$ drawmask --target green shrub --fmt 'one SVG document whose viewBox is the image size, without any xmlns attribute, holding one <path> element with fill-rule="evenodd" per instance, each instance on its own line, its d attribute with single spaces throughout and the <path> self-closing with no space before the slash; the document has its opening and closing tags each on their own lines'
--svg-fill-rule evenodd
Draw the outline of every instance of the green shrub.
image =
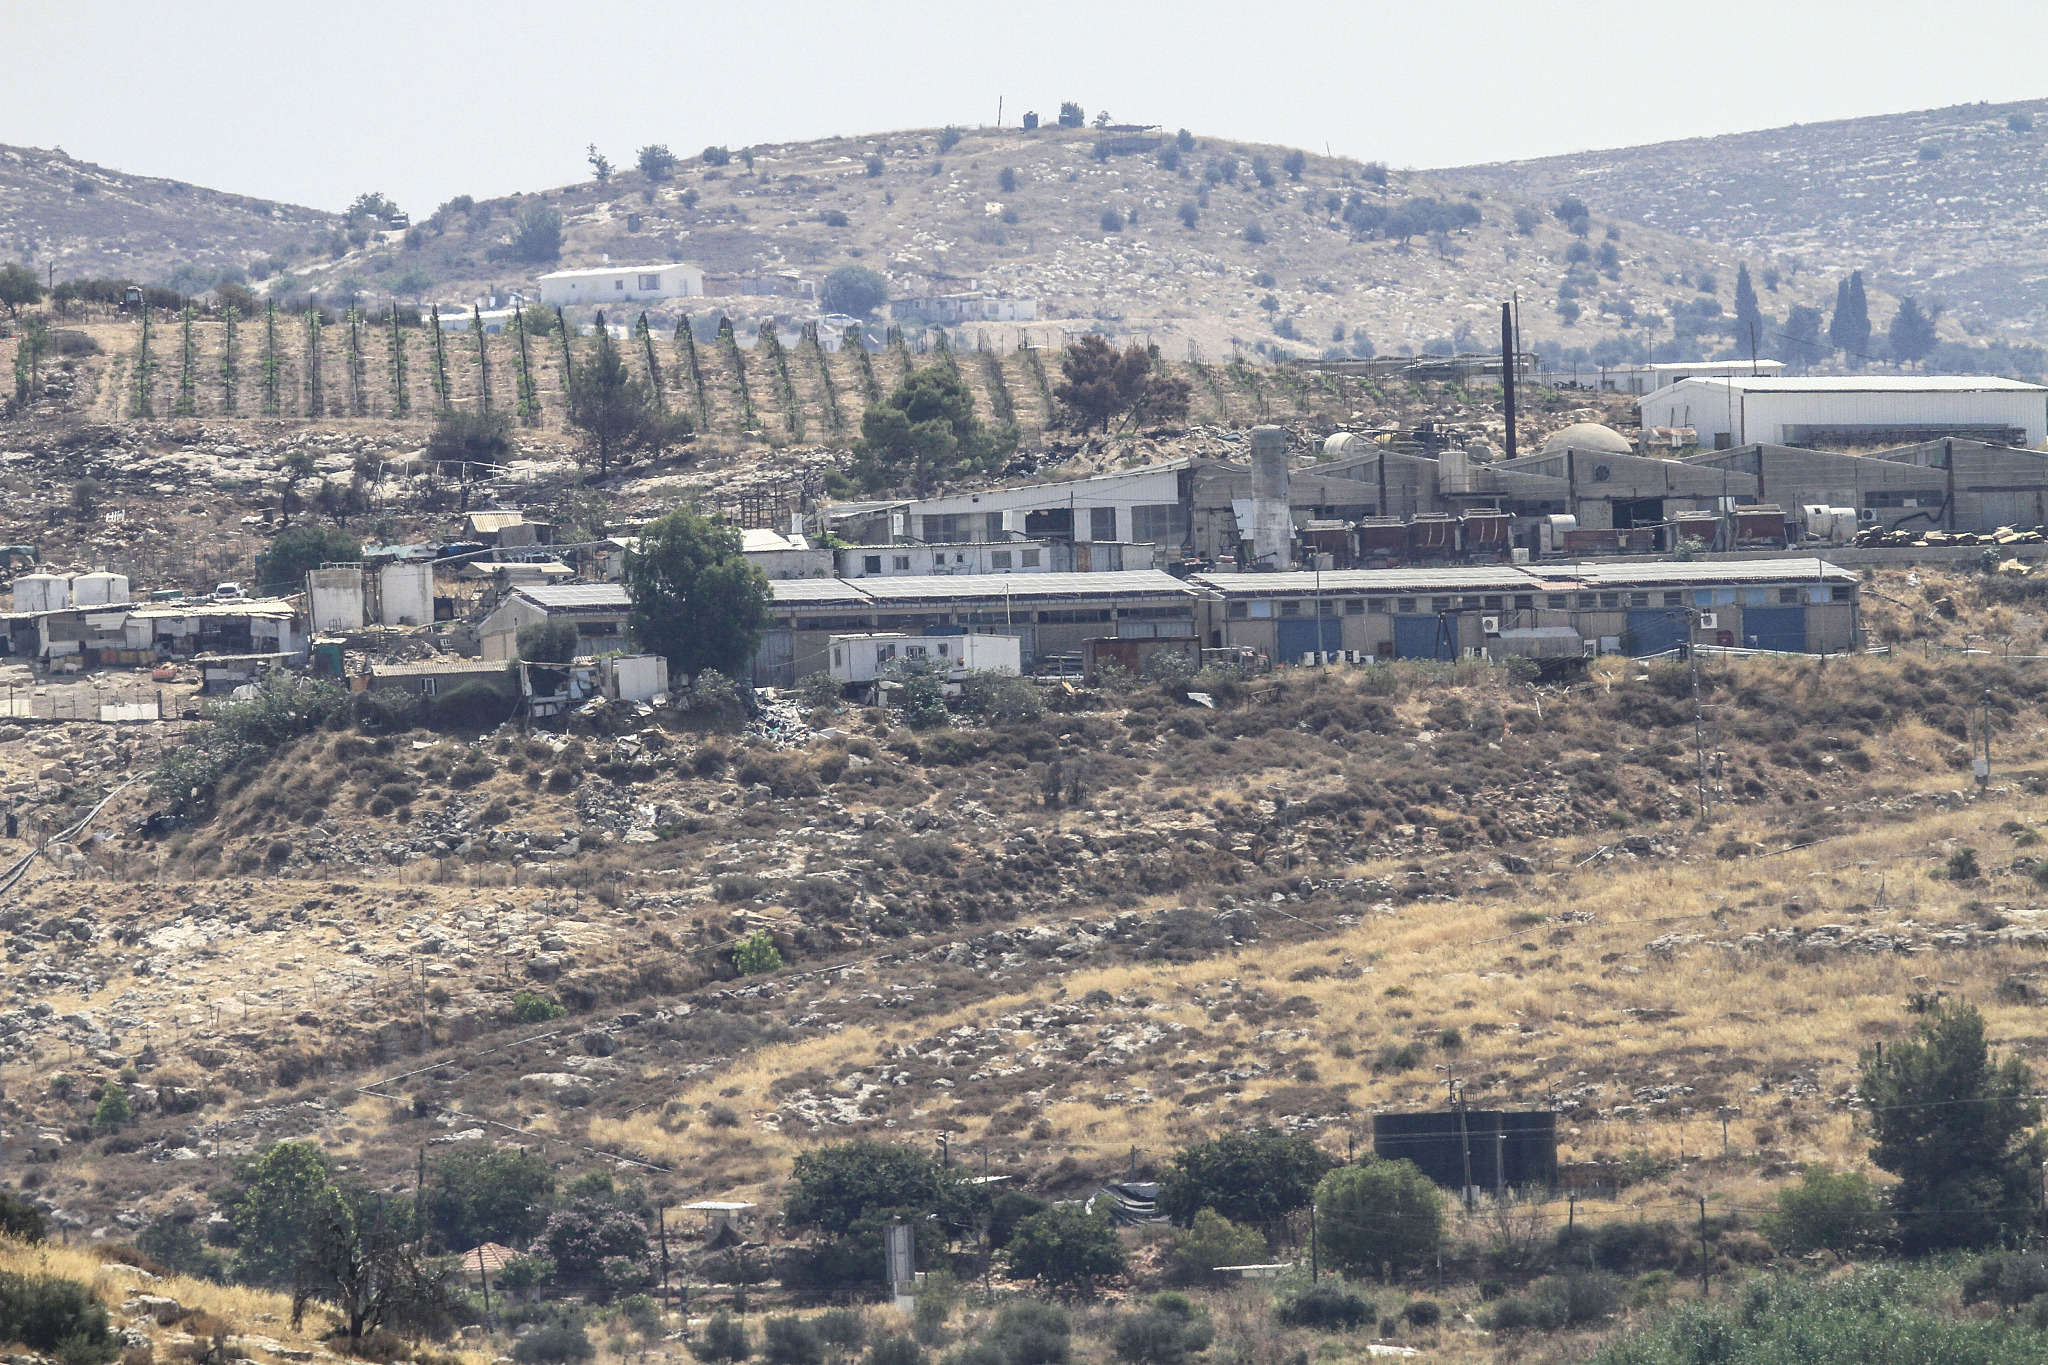
<svg viewBox="0 0 2048 1365">
<path fill-rule="evenodd" d="M 654 1299 L 645 1294 L 633 1294 L 621 1300 L 618 1306 L 619 1315 L 637 1332 L 644 1337 L 650 1337 L 659 1332 L 662 1326 L 661 1309 Z"/>
<path fill-rule="evenodd" d="M 866 1358 L 866 1365 L 925 1365 L 926 1355 L 923 1347 L 912 1337 L 905 1335 L 889 1335 L 878 1339 L 870 1349 Z"/>
<path fill-rule="evenodd" d="M 34 1205 L 10 1191 L 0 1190 L 0 1234 L 22 1242 L 32 1244 L 42 1242 L 46 1236 L 45 1216 Z"/>
<path fill-rule="evenodd" d="M 688 1344 L 691 1354 L 702 1362 L 738 1362 L 747 1360 L 753 1352 L 745 1324 L 721 1310 L 706 1324 L 702 1337 Z"/>
<path fill-rule="evenodd" d="M 513 717 L 518 704 L 507 690 L 482 681 L 470 681 L 432 700 L 428 708 L 434 728 L 439 730 L 473 732 L 492 729 Z"/>
<path fill-rule="evenodd" d="M 1952 851 L 1946 859 L 1944 870 L 1948 880 L 1956 882 L 1976 881 L 1982 875 L 1977 851 L 1973 847 L 1965 846 Z"/>
<path fill-rule="evenodd" d="M 515 994 L 512 1001 L 512 1009 L 515 1022 L 528 1025 L 548 1022 L 565 1016 L 568 1012 L 565 1007 L 535 992 L 523 991 Z"/>
<path fill-rule="evenodd" d="M 1121 1274 L 1128 1264 L 1124 1246 L 1105 1217 L 1096 1216 L 1077 1206 L 1058 1206 L 1024 1220 L 1015 1231 L 1006 1250 L 1012 1274 L 1061 1291 L 1090 1291 L 1097 1281 Z"/>
<path fill-rule="evenodd" d="M 1067 1365 L 1071 1357 L 1071 1323 L 1067 1313 L 1056 1305 L 1034 1300 L 1023 1300 L 1005 1305 L 984 1335 L 982 1344 L 993 1349 L 1001 1365 Z"/>
<path fill-rule="evenodd" d="M 1574 1271 L 1540 1280 L 1530 1291 L 1531 1300 L 1551 1305 L 1549 1315 L 1561 1324 L 1576 1326 L 1600 1321 L 1618 1309 L 1622 1298 L 1620 1283 L 1613 1275 L 1600 1271 Z"/>
<path fill-rule="evenodd" d="M 820 1314 L 813 1322 L 822 1341 L 830 1345 L 845 1349 L 857 1349 L 865 1343 L 868 1325 L 865 1317 L 857 1311 L 846 1309 L 830 1309 Z"/>
<path fill-rule="evenodd" d="M 792 690 L 800 701 L 809 709 L 836 708 L 842 701 L 841 685 L 828 671 L 818 671 L 799 679 Z"/>
<path fill-rule="evenodd" d="M 771 1365 L 822 1365 L 824 1356 L 823 1343 L 816 1329 L 803 1319 L 793 1316 L 774 1316 L 767 1319 L 764 1326 L 763 1358 Z"/>
<path fill-rule="evenodd" d="M 1444 1232 L 1443 1197 L 1433 1182 L 1410 1161 L 1372 1160 L 1329 1172 L 1317 1187 L 1316 1204 L 1321 1213 L 1323 1248 L 1341 1267 L 1376 1274 L 1384 1264 L 1400 1268 L 1421 1264 L 1436 1251 Z"/>
<path fill-rule="evenodd" d="M 1207 1315 L 1198 1313 L 1184 1295 L 1170 1293 L 1157 1296 L 1149 1309 L 1120 1322 L 1110 1337 L 1113 1354 L 1130 1365 L 1182 1365 L 1189 1357 L 1207 1349 L 1215 1334 Z"/>
<path fill-rule="evenodd" d="M 136 1249 L 165 1268 L 175 1273 L 216 1282 L 224 1282 L 226 1271 L 224 1258 L 208 1249 L 190 1217 L 182 1218 L 162 1214 L 146 1225 L 136 1238 Z"/>
<path fill-rule="evenodd" d="M 738 942 L 732 950 L 733 966 L 742 975 L 762 974 L 777 970 L 784 964 L 781 954 L 766 930 L 757 930 Z"/>
<path fill-rule="evenodd" d="M 1876 1191 L 1862 1174 L 1851 1172 L 1836 1174 L 1823 1164 L 1807 1166 L 1798 1184 L 1778 1190 L 1775 1208 L 1758 1219 L 1759 1230 L 1774 1248 L 1798 1255 L 1817 1250 L 1845 1251 L 1874 1241 L 1883 1235 L 1885 1217 Z"/>
<path fill-rule="evenodd" d="M 2002 1308 L 2011 1309 L 2027 1304 L 2048 1293 L 2048 1258 L 2036 1253 L 1998 1253 L 1984 1258 L 1965 1276 L 1962 1288 L 1962 1302 L 1967 1305 L 1989 1300 L 1997 1302 Z"/>
<path fill-rule="evenodd" d="M 1229 1277 L 1217 1273 L 1216 1267 L 1264 1263 L 1269 1253 L 1265 1237 L 1255 1228 L 1237 1226 L 1212 1209 L 1204 1208 L 1196 1214 L 1191 1226 L 1174 1234 L 1170 1272 L 1177 1281 L 1187 1283 L 1216 1283 Z"/>
<path fill-rule="evenodd" d="M 30 1276 L 0 1272 L 0 1340 L 16 1342 L 37 1351 L 57 1354 L 65 1365 L 94 1365 L 114 1359 L 119 1353 L 119 1344 L 111 1329 L 106 1308 L 87 1286 L 78 1281 L 45 1275 Z"/>
<path fill-rule="evenodd" d="M 556 1268 L 553 1260 L 540 1256 L 527 1255 L 508 1260 L 499 1271 L 497 1281 L 500 1288 L 511 1291 L 526 1291 L 538 1288 L 553 1280 Z"/>
<path fill-rule="evenodd" d="M 597 1352 L 580 1322 L 557 1321 L 541 1327 L 517 1341 L 512 1348 L 511 1357 L 521 1365 L 561 1365 L 565 1362 L 579 1362 L 591 1360 Z"/>
<path fill-rule="evenodd" d="M 100 1133 L 117 1132 L 131 1120 L 131 1109 L 125 1088 L 114 1078 L 109 1078 L 105 1083 L 95 1114 L 93 1124 L 94 1131 Z"/>
<path fill-rule="evenodd" d="M 1275 1316 L 1282 1325 L 1328 1332 L 1349 1331 L 1372 1325 L 1377 1319 L 1377 1307 L 1369 1300 L 1335 1282 L 1315 1285 L 1282 1300 L 1276 1309 Z"/>
</svg>

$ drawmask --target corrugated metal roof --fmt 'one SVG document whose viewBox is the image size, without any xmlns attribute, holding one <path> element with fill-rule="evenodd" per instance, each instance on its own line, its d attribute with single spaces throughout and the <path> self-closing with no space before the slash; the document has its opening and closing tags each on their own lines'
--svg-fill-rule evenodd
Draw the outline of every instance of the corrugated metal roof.
<svg viewBox="0 0 2048 1365">
<path fill-rule="evenodd" d="M 525 518 L 523 512 L 517 511 L 468 512 L 466 519 L 471 528 L 478 532 L 490 532 L 499 531 L 507 527 L 524 524 Z"/>
<path fill-rule="evenodd" d="M 1491 590 L 1503 591 L 1530 590 L 1532 583 L 1528 572 L 1513 566 L 1455 566 L 1438 568 L 1370 570 L 1334 570 L 1317 574 L 1312 572 L 1196 574 L 1195 580 L 1228 596 L 1267 596 L 1308 594 L 1316 591 L 1319 580 L 1321 592 L 1414 592 L 1441 589 L 1464 592 Z"/>
<path fill-rule="evenodd" d="M 579 584 L 521 586 L 514 594 L 548 610 L 595 609 L 629 609 L 631 602 L 626 590 L 618 584 Z"/>
<path fill-rule="evenodd" d="M 1860 582 L 1859 574 L 1817 558 L 1789 558 L 1776 560 L 1705 562 L 1655 562 L 1640 564 L 1584 564 L 1561 566 L 1555 571 L 1562 576 L 1605 586 L 1628 585 L 1702 585 L 1743 582 Z M 1549 566 L 1531 566 L 1533 572 L 1547 576 L 1551 571 Z"/>
<path fill-rule="evenodd" d="M 1740 392 L 1769 393 L 1894 393 L 2025 392 L 2048 393 L 2048 387 L 1992 376 L 1913 376 L 1867 375 L 1795 378 L 1734 376 L 1697 376 L 1641 396 L 1636 406 L 1655 400 L 1670 400 L 1671 391 L 1683 384 L 1731 387 Z"/>
<path fill-rule="evenodd" d="M 483 675 L 503 672 L 506 666 L 502 661 L 462 658 L 405 663 L 375 664 L 371 666 L 371 676 L 383 678 L 440 675 L 465 673 Z"/>
<path fill-rule="evenodd" d="M 1088 573 L 1044 573 L 878 577 L 859 580 L 861 589 L 877 602 L 890 601 L 1009 598 L 1100 597 L 1157 595 L 1188 596 L 1194 593 L 1188 584 L 1158 570 Z"/>
</svg>

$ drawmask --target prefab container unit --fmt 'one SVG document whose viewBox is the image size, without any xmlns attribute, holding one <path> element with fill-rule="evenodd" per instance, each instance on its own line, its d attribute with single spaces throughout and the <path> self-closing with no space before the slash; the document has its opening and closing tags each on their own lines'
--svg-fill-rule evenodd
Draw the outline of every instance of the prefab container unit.
<svg viewBox="0 0 2048 1365">
<path fill-rule="evenodd" d="M 1786 542 L 1786 528 L 1783 510 L 1774 504 L 1735 508 L 1729 516 L 1732 543 L 1739 548 L 1782 547 Z"/>
<path fill-rule="evenodd" d="M 1720 536 L 1721 518 L 1715 513 L 1702 511 L 1682 512 L 1674 514 L 1675 539 L 1690 542 L 1696 545 L 1712 545 Z"/>
<path fill-rule="evenodd" d="M 1016 636 L 979 635 L 913 636 L 902 633 L 830 636 L 828 672 L 841 685 L 872 682 L 905 662 L 924 664 L 954 674 L 976 671 L 1019 673 L 1021 657 L 1020 642 Z"/>
<path fill-rule="evenodd" d="M 1399 555 L 1405 553 L 1408 547 L 1408 532 L 1406 523 L 1397 517 L 1372 517 L 1359 520 L 1356 530 L 1360 554 L 1364 557 Z"/>
<path fill-rule="evenodd" d="M 1718 449 L 1761 442 L 1792 446 L 1878 446 L 1943 436 L 1967 436 L 2026 445 L 2048 442 L 2048 387 L 1999 378 L 1968 376 L 1844 376 L 1824 378 L 1738 378 L 1692 378 L 1646 395 L 1637 404 L 1644 427 L 1692 425 L 1698 430 L 1701 443 Z"/>
<path fill-rule="evenodd" d="M 45 574 L 28 574 L 15 579 L 12 588 L 12 607 L 16 613 L 63 610 L 71 605 L 70 581 L 68 577 Z"/>
<path fill-rule="evenodd" d="M 130 601 L 130 582 L 126 576 L 109 572 L 100 571 L 72 577 L 72 604 L 78 606 L 125 605 Z"/>
</svg>

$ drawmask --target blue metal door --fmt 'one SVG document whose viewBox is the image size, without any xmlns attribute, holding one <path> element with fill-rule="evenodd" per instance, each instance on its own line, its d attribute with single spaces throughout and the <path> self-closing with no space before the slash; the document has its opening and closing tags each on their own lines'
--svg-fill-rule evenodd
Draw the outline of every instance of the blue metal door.
<svg viewBox="0 0 2048 1365">
<path fill-rule="evenodd" d="M 1304 654 L 1320 651 L 1335 652 L 1341 648 L 1341 620 L 1334 618 L 1314 619 L 1282 619 L 1277 624 L 1278 663 L 1300 664 Z"/>
<path fill-rule="evenodd" d="M 1457 657 L 1455 617 L 1445 619 L 1445 639 L 1439 641 L 1439 618 L 1433 615 L 1395 615 L 1394 620 L 1394 645 L 1396 658 L 1453 660 Z"/>
<path fill-rule="evenodd" d="M 1678 609 L 1632 609 L 1628 612 L 1626 628 L 1630 636 L 1629 653 L 1636 658 L 1663 653 L 1686 643 L 1686 623 L 1691 613 Z"/>
<path fill-rule="evenodd" d="M 1746 648 L 1806 653 L 1806 608 L 1801 605 L 1765 607 L 1750 606 L 1743 610 L 1741 644 Z"/>
</svg>

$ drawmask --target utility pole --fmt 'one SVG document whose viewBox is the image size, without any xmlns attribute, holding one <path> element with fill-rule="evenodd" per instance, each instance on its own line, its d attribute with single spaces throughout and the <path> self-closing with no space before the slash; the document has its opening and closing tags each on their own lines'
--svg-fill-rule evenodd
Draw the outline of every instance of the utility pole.
<svg viewBox="0 0 2048 1365">
<path fill-rule="evenodd" d="M 1503 398 L 1503 412 L 1505 424 L 1504 457 L 1509 462 L 1517 458 L 1516 416 L 1516 363 L 1513 311 L 1511 303 L 1503 302 L 1501 306 L 1501 331 Z"/>
<path fill-rule="evenodd" d="M 1690 640 L 1686 644 L 1694 709 L 1696 765 L 1696 804 L 1699 821 L 1705 822 L 1710 816 L 1710 790 L 1705 737 L 1706 733 L 1696 644 Z M 1697 627 L 1698 619 L 1696 614 L 1688 612 L 1686 617 Z"/>
<path fill-rule="evenodd" d="M 670 1255 L 666 1235 L 665 1217 L 667 1204 L 658 1206 L 658 1232 L 661 1256 L 662 1296 L 665 1302 L 669 1298 Z"/>
</svg>

